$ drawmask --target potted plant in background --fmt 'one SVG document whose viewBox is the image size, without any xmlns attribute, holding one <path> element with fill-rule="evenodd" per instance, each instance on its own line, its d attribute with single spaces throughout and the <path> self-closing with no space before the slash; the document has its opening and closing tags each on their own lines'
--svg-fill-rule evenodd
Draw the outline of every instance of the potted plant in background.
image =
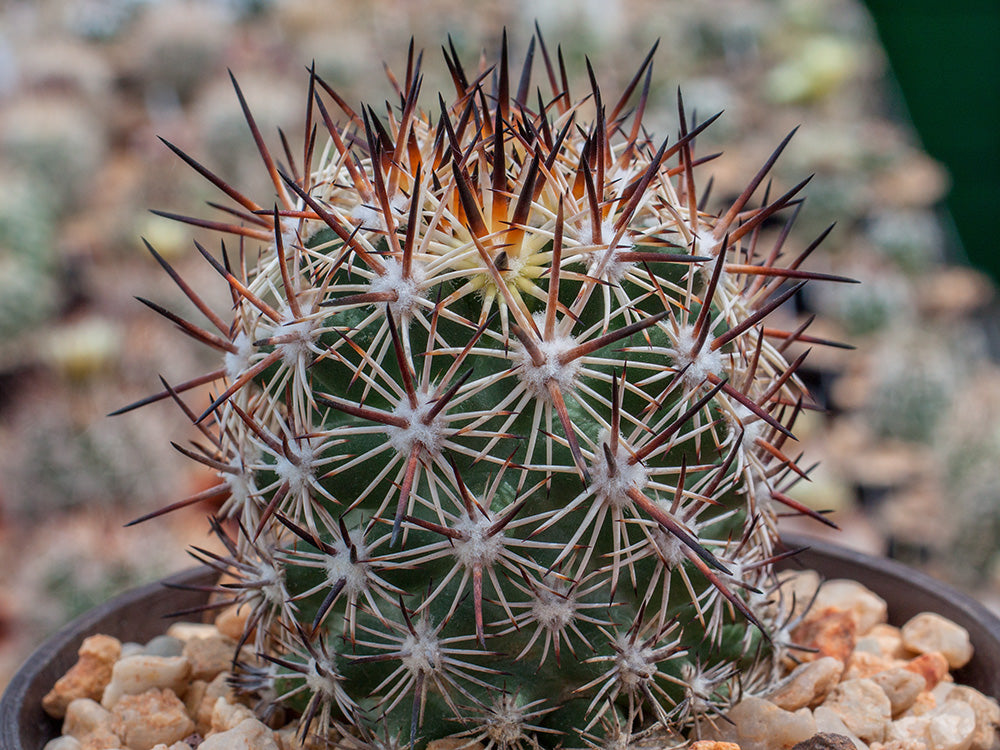
<svg viewBox="0 0 1000 750">
<path fill-rule="evenodd" d="M 143 300 L 193 339 L 218 351 L 220 367 L 163 389 L 143 402 L 173 400 L 201 431 L 201 440 L 178 449 L 219 474 L 216 487 L 143 518 L 199 502 L 221 501 L 211 527 L 228 553 L 196 552 L 220 583 L 174 581 L 194 588 L 195 609 L 224 609 L 243 620 L 232 653 L 232 685 L 257 700 L 260 716 L 294 715 L 300 740 L 317 734 L 356 743 L 415 745 L 450 736 L 491 746 L 630 744 L 647 739 L 680 743 L 690 731 L 710 733 L 734 700 L 774 690 L 802 604 L 779 587 L 774 566 L 796 551 L 779 538 L 778 515 L 788 511 L 826 520 L 788 494 L 808 473 L 794 456 L 792 427 L 814 405 L 798 377 L 807 346 L 831 343 L 782 317 L 782 306 L 808 282 L 848 282 L 802 267 L 825 235 L 801 249 L 786 244 L 804 184 L 773 190 L 767 177 L 789 136 L 723 211 L 707 212 L 697 139 L 715 118 L 695 122 L 678 96 L 679 135 L 657 142 L 643 129 L 652 51 L 623 92 L 605 101 L 592 70 L 586 97 L 571 98 L 563 63 L 537 35 L 519 71 L 509 64 L 505 39 L 496 65 L 467 71 L 452 47 L 445 52 L 456 95 L 428 112 L 419 107 L 423 59 L 411 49 L 404 76 L 391 77 L 398 101 L 383 114 L 368 106 L 353 108 L 315 72 L 310 73 L 301 157 L 282 134 L 280 156 L 269 150 L 237 85 L 236 91 L 275 193 L 266 201 L 245 195 L 181 149 L 167 145 L 230 200 L 217 219 L 169 216 L 225 235 L 219 255 L 197 246 L 231 292 L 231 309 L 215 310 L 152 247 L 148 248 L 202 316 L 195 321 Z M 191 392 L 211 382 L 211 403 L 196 406 Z M 530 82 L 536 50 L 545 74 L 539 90 Z"/>
</svg>

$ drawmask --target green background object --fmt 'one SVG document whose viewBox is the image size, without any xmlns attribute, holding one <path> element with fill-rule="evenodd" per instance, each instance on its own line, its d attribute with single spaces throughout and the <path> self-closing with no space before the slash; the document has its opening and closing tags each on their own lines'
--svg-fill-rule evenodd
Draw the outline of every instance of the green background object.
<svg viewBox="0 0 1000 750">
<path fill-rule="evenodd" d="M 1000 203 L 1000 3 L 995 0 L 967 0 L 945 3 L 935 0 L 867 0 L 912 120 L 928 153 L 948 166 L 953 183 L 946 203 L 970 262 L 1000 281 L 1000 257 L 993 238 L 993 218 Z"/>
</svg>

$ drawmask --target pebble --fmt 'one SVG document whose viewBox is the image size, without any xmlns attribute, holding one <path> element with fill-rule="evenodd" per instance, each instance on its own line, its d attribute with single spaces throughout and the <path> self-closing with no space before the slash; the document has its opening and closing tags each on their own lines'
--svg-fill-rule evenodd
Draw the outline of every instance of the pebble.
<svg viewBox="0 0 1000 750">
<path fill-rule="evenodd" d="M 841 734 L 825 732 L 821 732 L 808 739 L 795 745 L 791 750 L 855 750 L 856 746 L 854 742 L 848 737 Z"/>
<path fill-rule="evenodd" d="M 134 642 L 127 642 L 122 644 L 122 649 L 120 659 L 138 655 L 145 653 L 145 646 L 142 644 Z"/>
<path fill-rule="evenodd" d="M 901 636 L 903 645 L 912 651 L 922 654 L 933 652 L 941 653 L 946 659 L 950 668 L 955 669 L 962 667 L 971 659 L 973 651 L 968 631 L 960 626 L 935 613 L 925 612 L 915 616 L 901 627 Z"/>
<path fill-rule="evenodd" d="M 913 655 L 908 653 L 903 644 L 900 628 L 884 623 L 879 623 L 865 632 L 856 645 L 857 650 L 872 652 L 885 657 L 899 659 L 907 658 Z"/>
<path fill-rule="evenodd" d="M 897 667 L 906 663 L 873 653 L 862 651 L 857 651 L 852 654 L 844 671 L 843 679 L 851 679 L 866 678 Z"/>
<path fill-rule="evenodd" d="M 858 750 L 867 750 L 867 744 L 851 731 L 836 712 L 826 706 L 820 705 L 814 709 L 813 714 L 818 733 L 834 734 L 848 738 L 852 746 Z"/>
<path fill-rule="evenodd" d="M 976 689 L 966 686 L 954 686 L 947 694 L 947 701 L 960 701 L 968 703 L 973 709 L 976 717 L 976 725 L 970 745 L 970 750 L 992 750 L 1000 745 L 1000 741 L 997 737 L 997 727 L 1000 723 L 1000 705 L 996 700 L 985 695 Z"/>
<path fill-rule="evenodd" d="M 797 616 L 803 615 L 812 602 L 814 594 L 816 593 L 821 581 L 819 574 L 812 570 L 804 570 L 800 571 L 783 571 L 778 573 L 782 602 L 788 609 L 788 619 Z"/>
<path fill-rule="evenodd" d="M 275 740 L 272 731 L 265 725 L 254 718 L 247 718 L 228 730 L 214 734 L 204 740 L 199 746 L 199 750 L 281 750 Z"/>
<path fill-rule="evenodd" d="M 185 645 L 183 641 L 170 635 L 162 635 L 154 638 L 147 643 L 143 648 L 143 653 L 152 656 L 172 657 L 181 656 Z"/>
<path fill-rule="evenodd" d="M 905 717 L 892 724 L 887 735 L 888 740 L 911 746 L 921 743 L 929 750 L 969 750 L 976 730 L 976 720 L 975 713 L 971 706 L 960 701 L 946 701 L 943 705 L 922 715 Z"/>
<path fill-rule="evenodd" d="M 171 744 L 180 740 L 194 732 L 196 726 L 185 711 L 184 705 L 172 691 L 155 688 L 139 694 L 122 696 L 116 703 L 112 712 L 114 717 L 113 726 L 116 733 L 131 750 L 149 750 L 157 744 Z"/>
<path fill-rule="evenodd" d="M 71 736 L 64 735 L 51 740 L 44 745 L 43 750 L 81 750 L 82 746 L 79 740 Z"/>
<path fill-rule="evenodd" d="M 898 716 L 912 706 L 921 692 L 925 689 L 925 682 L 920 675 L 900 667 L 896 667 L 871 675 L 870 679 L 880 687 L 889 699 L 892 717 Z"/>
<path fill-rule="evenodd" d="M 888 726 L 891 722 L 891 707 L 889 699 L 879 685 L 867 678 L 846 680 L 836 686 L 823 704 L 837 714 L 851 732 L 866 742 L 881 741 L 885 736 Z"/>
<path fill-rule="evenodd" d="M 114 664 L 111 679 L 103 693 L 100 704 L 111 710 L 122 696 L 140 694 L 152 688 L 164 688 L 172 690 L 176 695 L 182 695 L 186 688 L 191 668 L 190 663 L 185 657 L 163 657 L 140 654 L 122 659 Z"/>
<path fill-rule="evenodd" d="M 820 587 L 814 606 L 816 610 L 831 608 L 849 612 L 854 617 L 858 633 L 865 634 L 875 625 L 887 622 L 888 614 L 886 602 L 861 584 L 849 579 L 828 580 Z"/>
<path fill-rule="evenodd" d="M 111 729 L 112 713 L 90 698 L 80 698 L 73 701 L 67 709 L 63 724 L 63 734 L 80 739 L 100 729 Z"/>
<path fill-rule="evenodd" d="M 777 689 L 766 696 L 767 699 L 784 710 L 793 711 L 803 707 L 816 705 L 822 701 L 830 691 L 839 681 L 844 668 L 843 663 L 834 657 L 823 657 L 817 660 L 804 663 L 795 669 Z"/>
<path fill-rule="evenodd" d="M 55 718 L 63 718 L 70 703 L 77 698 L 87 698 L 99 700 L 112 676 L 113 667 L 121 655 L 121 643 L 114 637 L 103 635 L 95 635 L 85 639 L 78 650 L 78 661 L 55 684 L 48 694 L 42 699 L 42 705 L 47 714 Z"/>
<path fill-rule="evenodd" d="M 796 744 L 813 736 L 816 732 L 816 724 L 811 712 L 807 708 L 794 712 L 787 711 L 764 699 L 751 696 L 743 699 L 726 713 L 732 724 L 720 722 L 715 730 L 706 732 L 707 738 L 737 743 L 742 750 L 787 750 Z"/>
<path fill-rule="evenodd" d="M 909 661 L 903 668 L 914 672 L 924 677 L 927 691 L 933 690 L 942 680 L 949 677 L 948 663 L 945 657 L 937 652 L 930 652 L 921 655 Z"/>
<path fill-rule="evenodd" d="M 219 674 L 228 670 L 232 664 L 236 643 L 232 639 L 216 633 L 207 637 L 194 637 L 183 644 L 183 656 L 187 658 L 191 665 L 191 679 L 198 680 L 211 681 Z"/>
<path fill-rule="evenodd" d="M 967 750 L 972 740 L 976 726 L 976 720 L 975 713 L 971 706 L 960 701 L 948 702 L 929 714 L 928 738 L 932 750 Z"/>
<path fill-rule="evenodd" d="M 216 619 L 215 625 L 222 634 L 238 642 L 243 636 L 247 621 L 251 612 L 251 607 L 238 604 L 234 604 L 222 610 Z"/>
<path fill-rule="evenodd" d="M 231 703 L 221 696 L 216 701 L 213 708 L 210 722 L 209 733 L 227 732 L 249 718 L 255 718 L 253 712 L 246 706 L 236 703 Z"/>
<path fill-rule="evenodd" d="M 168 627 L 166 634 L 182 642 L 186 642 L 195 638 L 208 638 L 219 634 L 219 630 L 217 626 L 212 624 L 202 623 L 175 622 Z"/>
<path fill-rule="evenodd" d="M 81 743 L 81 750 L 122 750 L 124 744 L 118 735 L 113 732 L 109 729 L 102 728 L 90 733 L 79 739 Z"/>
<path fill-rule="evenodd" d="M 230 689 L 227 683 L 228 673 L 221 673 L 210 682 L 199 681 L 192 684 L 186 697 L 186 703 L 189 715 L 194 719 L 197 731 L 206 735 L 211 729 L 213 712 L 217 701 L 221 698 L 227 698 L 230 694 Z"/>
<path fill-rule="evenodd" d="M 844 664 L 854 651 L 857 635 L 857 627 L 856 618 L 848 611 L 831 606 L 817 611 L 794 629 L 791 635 L 794 643 L 808 650 L 797 655 L 803 661 L 815 660 L 825 657 L 832 657 Z"/>
</svg>

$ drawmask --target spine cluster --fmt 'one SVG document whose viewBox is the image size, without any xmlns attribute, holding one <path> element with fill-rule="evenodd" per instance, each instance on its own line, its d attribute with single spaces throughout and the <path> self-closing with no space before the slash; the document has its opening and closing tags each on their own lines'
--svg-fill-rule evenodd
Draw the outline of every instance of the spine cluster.
<svg viewBox="0 0 1000 750">
<path fill-rule="evenodd" d="M 506 38 L 497 64 L 467 72 L 451 48 L 444 53 L 456 92 L 429 111 L 418 107 L 422 59 L 411 52 L 388 111 L 352 108 L 314 72 L 309 77 L 303 157 L 271 154 L 237 86 L 236 91 L 276 194 L 259 204 L 171 145 L 172 149 L 232 201 L 220 219 L 173 217 L 226 235 L 221 258 L 198 246 L 232 291 L 232 309 L 217 313 L 150 247 L 205 319 L 196 324 L 149 302 L 194 339 L 219 351 L 220 367 L 144 400 L 174 399 L 205 437 L 182 451 L 218 473 L 218 486 L 163 510 L 214 498 L 223 504 L 213 525 L 229 554 L 196 553 L 229 577 L 219 604 L 238 602 L 250 612 L 245 637 L 259 661 L 237 665 L 240 685 L 301 712 L 301 730 L 368 746 L 416 745 L 454 734 L 490 748 L 627 745 L 647 730 L 679 737 L 769 676 L 781 623 L 771 563 L 783 554 L 775 527 L 779 509 L 810 513 L 786 493 L 805 473 L 785 451 L 797 416 L 812 405 L 786 352 L 793 344 L 823 342 L 768 320 L 814 274 L 799 268 L 818 242 L 795 254 L 784 246 L 803 182 L 775 198 L 765 180 L 786 139 L 733 203 L 717 214 L 707 211 L 696 178 L 695 140 L 712 121 L 690 122 L 678 97 L 678 137 L 653 141 L 642 126 L 650 87 L 651 52 L 618 99 L 606 102 L 590 71 L 591 89 L 580 101 L 570 98 L 561 54 L 554 60 L 538 35 L 515 81 L 508 66 Z M 191 409 L 185 392 L 210 383 L 215 391 L 203 414 Z M 545 85 L 530 83 L 536 50 L 542 58 Z"/>
</svg>

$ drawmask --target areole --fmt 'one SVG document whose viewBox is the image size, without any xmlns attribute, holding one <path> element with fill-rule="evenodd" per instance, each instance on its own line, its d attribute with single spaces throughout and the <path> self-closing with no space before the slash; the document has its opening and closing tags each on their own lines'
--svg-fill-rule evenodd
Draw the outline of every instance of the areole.
<svg viewBox="0 0 1000 750">
<path fill-rule="evenodd" d="M 59 733 L 59 723 L 44 714 L 40 701 L 55 681 L 75 662 L 77 649 L 84 638 L 95 633 L 106 633 L 124 640 L 144 641 L 164 631 L 166 614 L 198 604 L 207 594 L 170 588 L 154 583 L 125 593 L 71 622 L 36 650 L 11 681 L 0 702 L 0 750 L 39 750 Z M 784 540 L 789 547 L 807 546 L 787 567 L 797 566 L 817 570 L 825 578 L 848 578 L 861 582 L 887 601 L 890 621 L 898 625 L 921 611 L 938 612 L 968 630 L 975 650 L 973 661 L 955 673 L 955 681 L 972 686 L 992 697 L 1000 697 L 1000 619 L 977 601 L 939 581 L 895 561 L 866 555 L 829 543 L 795 535 L 785 535 Z M 213 573 L 194 568 L 167 579 L 168 583 L 207 583 Z"/>
</svg>

